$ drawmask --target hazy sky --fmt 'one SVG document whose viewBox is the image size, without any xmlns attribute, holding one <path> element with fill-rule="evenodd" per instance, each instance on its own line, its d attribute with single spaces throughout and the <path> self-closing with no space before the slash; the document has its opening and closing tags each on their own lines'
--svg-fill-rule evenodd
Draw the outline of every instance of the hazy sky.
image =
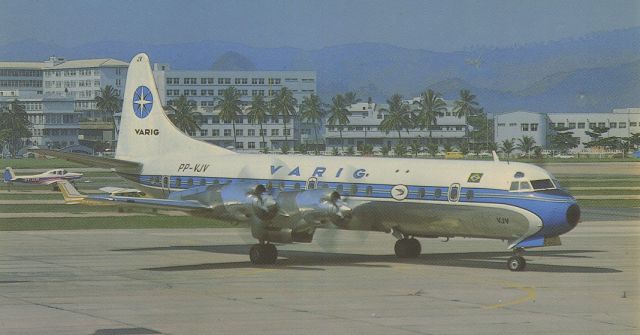
<svg viewBox="0 0 640 335">
<path fill-rule="evenodd" d="M 640 1 L 595 0 L 565 1 L 532 0 L 436 1 L 387 0 L 369 1 L 334 0 L 314 1 L 179 1 L 121 0 L 99 1 L 77 0 L 0 0 L 0 44 L 30 39 L 66 46 L 107 40 L 132 42 L 143 41 L 154 43 L 195 42 L 205 40 L 233 41 L 259 47 L 275 47 L 288 46 L 306 49 L 314 49 L 341 44 L 359 42 L 380 42 L 408 48 L 447 51 L 457 50 L 473 46 L 505 46 L 580 36 L 593 32 L 640 26 Z"/>
</svg>

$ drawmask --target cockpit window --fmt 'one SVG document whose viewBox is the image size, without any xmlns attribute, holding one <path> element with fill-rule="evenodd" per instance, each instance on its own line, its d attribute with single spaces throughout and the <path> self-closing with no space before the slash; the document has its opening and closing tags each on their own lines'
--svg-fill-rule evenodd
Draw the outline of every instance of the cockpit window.
<svg viewBox="0 0 640 335">
<path fill-rule="evenodd" d="M 511 183 L 510 188 L 511 191 L 517 191 L 519 188 L 519 182 L 514 181 L 514 182 Z"/>
<path fill-rule="evenodd" d="M 530 190 L 531 188 L 530 183 L 526 181 L 522 181 L 521 183 L 520 181 L 520 190 Z"/>
<path fill-rule="evenodd" d="M 535 190 L 537 190 L 554 189 L 555 187 L 553 183 L 550 179 L 543 179 L 539 180 L 532 180 L 531 183 L 534 189 Z"/>
</svg>

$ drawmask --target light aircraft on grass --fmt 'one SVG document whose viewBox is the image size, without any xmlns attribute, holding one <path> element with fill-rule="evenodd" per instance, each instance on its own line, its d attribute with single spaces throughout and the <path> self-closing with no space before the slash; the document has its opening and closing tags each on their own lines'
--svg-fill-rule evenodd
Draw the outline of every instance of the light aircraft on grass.
<svg viewBox="0 0 640 335">
<path fill-rule="evenodd" d="M 57 181 L 64 180 L 72 181 L 80 178 L 84 175 L 81 173 L 77 173 L 69 172 L 64 169 L 58 169 L 50 170 L 40 174 L 16 176 L 12 168 L 10 167 L 6 167 L 4 172 L 3 179 L 5 183 L 10 183 L 14 182 L 32 184 L 48 185 L 56 183 Z"/>
<path fill-rule="evenodd" d="M 120 175 L 138 184 L 141 189 L 158 198 L 112 197 L 95 201 L 118 202 L 163 208 L 179 208 L 195 215 L 220 219 L 248 222 L 253 236 L 258 242 L 249 249 L 250 261 L 255 264 L 271 264 L 278 258 L 275 243 L 311 242 L 316 229 L 333 226 L 340 229 L 388 232 L 396 238 L 395 253 L 399 258 L 413 258 L 421 255 L 421 244 L 416 238 L 445 238 L 462 237 L 506 240 L 515 254 L 506 262 L 511 271 L 524 270 L 526 262 L 522 255 L 525 248 L 560 245 L 559 236 L 573 229 L 580 220 L 580 209 L 576 202 L 547 171 L 534 165 L 500 161 L 480 161 L 355 157 L 347 159 L 335 157 L 241 154 L 191 138 L 177 129 L 164 113 L 147 54 L 137 54 L 129 65 L 116 153 L 114 159 L 43 150 L 37 152 L 95 166 L 108 167 Z"/>
</svg>

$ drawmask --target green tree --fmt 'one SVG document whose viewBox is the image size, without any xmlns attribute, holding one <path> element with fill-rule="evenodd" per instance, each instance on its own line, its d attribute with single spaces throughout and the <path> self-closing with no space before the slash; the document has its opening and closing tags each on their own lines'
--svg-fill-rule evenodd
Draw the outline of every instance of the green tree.
<svg viewBox="0 0 640 335">
<path fill-rule="evenodd" d="M 418 114 L 415 120 L 416 122 L 416 126 L 422 129 L 429 129 L 429 138 L 433 137 L 432 136 L 431 126 L 436 125 L 438 116 L 446 111 L 447 107 L 445 102 L 441 96 L 442 95 L 430 89 L 421 93 L 421 99 L 413 103 L 418 106 Z"/>
<path fill-rule="evenodd" d="M 266 121 L 268 116 L 268 108 L 267 104 L 264 99 L 262 95 L 255 95 L 252 99 L 251 105 L 248 109 L 247 115 L 249 123 L 254 124 L 259 124 L 260 128 L 260 135 L 262 138 L 262 143 L 264 143 L 263 151 L 266 150 L 268 151 L 267 144 L 265 138 L 265 133 L 263 129 L 263 125 Z"/>
<path fill-rule="evenodd" d="M 219 109 L 219 116 L 220 120 L 227 123 L 230 122 L 232 123 L 234 141 L 233 144 L 234 150 L 236 147 L 237 138 L 236 135 L 236 129 L 235 124 L 238 116 L 242 115 L 241 100 L 241 93 L 233 86 L 231 86 L 223 90 L 222 98 L 219 99 L 218 103 L 215 108 Z"/>
<path fill-rule="evenodd" d="M 282 119 L 284 128 L 285 144 L 287 144 L 289 135 L 287 129 L 287 125 L 291 120 L 292 118 L 296 117 L 296 112 L 297 100 L 293 96 L 293 92 L 286 87 L 282 87 L 276 94 L 273 99 L 272 102 L 274 110 L 272 115 L 277 117 L 278 116 L 282 116 Z"/>
<path fill-rule="evenodd" d="M 561 153 L 565 153 L 569 150 L 578 146 L 579 142 L 579 138 L 573 136 L 574 133 L 570 131 L 569 127 L 556 127 L 554 134 L 551 135 L 550 142 L 550 146 L 554 149 L 560 151 Z"/>
<path fill-rule="evenodd" d="M 97 109 L 102 113 L 108 115 L 111 120 L 113 120 L 113 114 L 116 112 L 121 110 L 122 106 L 122 101 L 119 96 L 117 91 L 110 84 L 101 89 L 99 95 L 95 98 L 96 104 Z"/>
<path fill-rule="evenodd" d="M 347 92 L 344 94 L 345 104 L 348 106 L 350 106 L 361 101 L 361 99 L 357 98 L 357 94 L 355 92 L 351 91 L 352 92 Z"/>
<path fill-rule="evenodd" d="M 401 142 L 398 142 L 394 147 L 394 152 L 395 156 L 399 157 L 403 157 L 405 156 L 407 152 L 407 148 L 405 144 Z"/>
<path fill-rule="evenodd" d="M 410 148 L 411 152 L 414 156 L 415 157 L 422 151 L 422 147 L 421 145 L 418 141 L 414 141 L 410 144 Z"/>
<path fill-rule="evenodd" d="M 453 113 L 459 118 L 465 117 L 467 120 L 467 127 L 465 127 L 465 137 L 467 137 L 467 143 L 469 140 L 468 127 L 469 121 L 469 117 L 474 115 L 478 112 L 478 108 L 479 104 L 476 100 L 475 102 L 476 96 L 472 94 L 469 90 L 461 90 L 459 99 L 455 101 Z"/>
<path fill-rule="evenodd" d="M 533 149 L 536 143 L 533 137 L 524 135 L 522 138 L 518 139 L 518 143 L 516 146 L 517 149 L 524 153 L 530 158 L 530 153 Z"/>
<path fill-rule="evenodd" d="M 590 130 L 585 131 L 585 135 L 586 134 L 591 137 L 592 141 L 596 141 L 600 139 L 604 133 L 608 132 L 610 128 L 597 126 L 593 128 L 588 129 Z"/>
<path fill-rule="evenodd" d="M 402 96 L 398 94 L 394 94 L 387 102 L 389 106 L 388 115 L 384 118 L 380 124 L 379 129 L 383 131 L 387 134 L 392 131 L 397 131 L 399 140 L 399 142 L 402 142 L 401 136 L 401 132 L 404 128 L 408 130 L 411 125 L 410 106 L 402 102 Z M 386 111 L 385 109 L 381 109 L 381 111 Z"/>
<path fill-rule="evenodd" d="M 384 157 L 388 156 L 388 155 L 390 151 L 390 147 L 388 146 L 384 146 L 382 147 L 381 148 L 381 153 Z"/>
<path fill-rule="evenodd" d="M 340 155 L 339 154 L 339 152 L 337 148 L 337 147 L 334 147 L 332 150 L 331 155 L 336 156 Z"/>
<path fill-rule="evenodd" d="M 1 110 L 0 117 L 0 129 L 5 130 L 3 136 L 9 139 L 14 157 L 16 156 L 19 149 L 18 146 L 18 140 L 22 138 L 27 138 L 32 136 L 30 131 L 31 123 L 28 119 L 28 116 L 22 103 L 16 99 L 12 101 L 9 105 Z"/>
<path fill-rule="evenodd" d="M 323 108 L 323 105 L 318 95 L 312 94 L 310 96 L 304 97 L 300 107 L 300 116 L 302 121 L 305 122 L 312 123 L 313 125 L 315 138 L 314 147 L 315 154 L 318 155 L 318 128 L 324 116 L 325 112 Z"/>
<path fill-rule="evenodd" d="M 195 131 L 200 130 L 201 117 L 200 113 L 195 111 L 195 102 L 187 100 L 186 96 L 181 95 L 170 108 L 172 109 L 173 113 L 169 115 L 170 119 L 177 128 L 184 132 L 188 134 L 193 134 Z"/>
<path fill-rule="evenodd" d="M 430 142 L 427 146 L 427 151 L 429 152 L 430 156 L 435 157 L 438 152 L 438 145 L 437 143 Z"/>
<path fill-rule="evenodd" d="M 347 148 L 346 155 L 350 156 L 354 156 L 355 155 L 355 151 L 353 146 L 350 146 Z"/>
<path fill-rule="evenodd" d="M 329 116 L 327 121 L 329 125 L 337 125 L 338 129 L 340 133 L 341 145 L 341 150 L 344 151 L 344 148 L 342 132 L 344 126 L 350 123 L 349 117 L 351 113 L 346 107 L 346 103 L 344 97 L 340 94 L 339 94 L 332 98 L 332 103 L 330 107 Z"/>
<path fill-rule="evenodd" d="M 514 151 L 515 147 L 514 142 L 513 140 L 504 140 L 501 145 L 501 151 L 503 152 L 507 155 L 507 159 L 509 159 L 510 154 Z"/>
</svg>

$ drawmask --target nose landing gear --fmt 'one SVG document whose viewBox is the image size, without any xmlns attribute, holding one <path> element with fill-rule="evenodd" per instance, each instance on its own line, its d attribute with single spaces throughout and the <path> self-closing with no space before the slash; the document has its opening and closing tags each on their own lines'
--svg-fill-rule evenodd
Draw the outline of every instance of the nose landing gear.
<svg viewBox="0 0 640 335">
<path fill-rule="evenodd" d="M 419 241 L 412 237 L 410 238 L 403 238 L 396 241 L 394 249 L 395 253 L 398 258 L 417 258 L 421 253 L 421 246 Z"/>
<path fill-rule="evenodd" d="M 525 269 L 526 265 L 526 261 L 524 257 L 521 255 L 525 252 L 523 248 L 517 248 L 515 249 L 514 250 L 514 255 L 509 258 L 507 264 L 509 270 L 514 271 L 522 271 Z"/>
</svg>

